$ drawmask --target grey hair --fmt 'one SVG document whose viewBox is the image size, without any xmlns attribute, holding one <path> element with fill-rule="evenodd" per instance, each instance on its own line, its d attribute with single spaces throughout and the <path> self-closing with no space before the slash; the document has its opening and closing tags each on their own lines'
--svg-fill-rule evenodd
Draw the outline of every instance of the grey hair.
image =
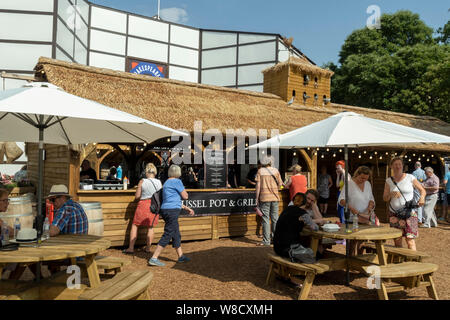
<svg viewBox="0 0 450 320">
<path fill-rule="evenodd" d="M 171 178 L 179 178 L 181 175 L 181 170 L 180 166 L 176 165 L 171 165 L 169 168 L 168 173 L 168 177 Z"/>
<path fill-rule="evenodd" d="M 262 166 L 267 167 L 271 166 L 273 165 L 275 161 L 273 156 L 266 155 L 265 154 L 261 160 L 261 162 Z"/>
<path fill-rule="evenodd" d="M 424 171 L 427 172 L 428 171 L 432 173 L 434 173 L 434 171 L 432 167 L 425 167 Z"/>
</svg>

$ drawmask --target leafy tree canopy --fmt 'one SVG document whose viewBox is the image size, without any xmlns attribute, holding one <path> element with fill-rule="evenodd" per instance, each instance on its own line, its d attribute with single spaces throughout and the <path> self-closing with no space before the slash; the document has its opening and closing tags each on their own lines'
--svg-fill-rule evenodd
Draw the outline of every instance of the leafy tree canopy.
<svg viewBox="0 0 450 320">
<path fill-rule="evenodd" d="M 433 29 L 427 26 L 418 15 L 408 11 L 400 11 L 393 14 L 384 14 L 381 18 L 381 29 L 364 29 L 356 30 L 349 35 L 345 41 L 340 52 L 340 67 L 330 62 L 324 66 L 335 72 L 332 82 L 331 94 L 335 102 L 370 108 L 374 108 L 423 115 L 432 115 L 450 123 L 450 48 L 449 41 L 450 27 L 449 23 L 437 30 L 438 38 L 433 39 Z"/>
</svg>

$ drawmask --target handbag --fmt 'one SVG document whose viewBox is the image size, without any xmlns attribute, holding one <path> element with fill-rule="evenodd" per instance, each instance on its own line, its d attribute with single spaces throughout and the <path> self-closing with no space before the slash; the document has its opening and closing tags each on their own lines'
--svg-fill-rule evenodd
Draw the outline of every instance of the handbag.
<svg viewBox="0 0 450 320">
<path fill-rule="evenodd" d="M 405 207 L 399 210 L 394 210 L 390 204 L 389 203 L 390 209 L 393 213 L 395 217 L 402 220 L 406 220 L 411 217 L 411 213 L 414 209 L 419 207 L 416 203 L 415 205 L 414 199 L 407 201 L 401 190 L 398 186 L 398 185 L 393 178 L 392 176 L 391 179 L 394 184 L 398 189 L 405 200 Z"/>
<path fill-rule="evenodd" d="M 155 192 L 152 196 L 151 198 L 150 211 L 155 214 L 159 214 L 160 212 L 161 207 L 163 199 L 163 188 L 161 188 Z M 156 190 L 156 186 L 154 184 L 152 180 L 150 180 L 150 181 L 154 187 L 155 191 Z"/>
<path fill-rule="evenodd" d="M 292 262 L 309 263 L 309 264 L 316 263 L 316 259 L 315 259 L 313 250 L 310 248 L 306 248 L 304 247 L 300 244 L 291 244 L 290 247 L 289 252 L 289 256 Z"/>
</svg>

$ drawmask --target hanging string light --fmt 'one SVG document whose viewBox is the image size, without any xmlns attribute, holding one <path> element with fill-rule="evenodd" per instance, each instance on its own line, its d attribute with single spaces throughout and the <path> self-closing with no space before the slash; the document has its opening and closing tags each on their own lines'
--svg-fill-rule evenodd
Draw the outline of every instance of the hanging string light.
<svg viewBox="0 0 450 320">
<path fill-rule="evenodd" d="M 358 157 L 360 160 L 362 156 L 361 155 L 360 153 Z"/>
<path fill-rule="evenodd" d="M 293 156 L 296 156 L 296 152 L 293 152 Z"/>
<path fill-rule="evenodd" d="M 373 157 L 374 156 L 370 155 L 369 159 L 373 159 Z"/>
<path fill-rule="evenodd" d="M 352 150 L 353 155 L 355 152 L 355 150 Z"/>
<path fill-rule="evenodd" d="M 319 148 L 315 149 L 318 151 L 321 149 Z"/>
<path fill-rule="evenodd" d="M 373 153 L 376 155 L 379 153 L 376 151 Z"/>
<path fill-rule="evenodd" d="M 415 155 L 417 154 L 413 153 L 413 157 L 417 156 Z"/>
<path fill-rule="evenodd" d="M 404 157 L 405 159 L 409 157 L 407 156 L 406 154 Z"/>
<path fill-rule="evenodd" d="M 336 153 L 333 153 L 333 157 L 336 157 Z"/>
<path fill-rule="evenodd" d="M 321 156 L 322 160 L 324 158 L 324 154 L 322 154 Z"/>
<path fill-rule="evenodd" d="M 410 158 L 407 160 L 410 162 L 413 160 Z"/>
<path fill-rule="evenodd" d="M 387 153 L 386 151 L 386 155 L 389 155 L 388 151 Z"/>
<path fill-rule="evenodd" d="M 331 150 L 328 148 L 325 150 L 328 152 Z"/>
<path fill-rule="evenodd" d="M 339 152 L 342 153 L 342 149 L 339 149 Z"/>
<path fill-rule="evenodd" d="M 434 154 L 431 154 L 431 157 L 434 158 Z"/>
<path fill-rule="evenodd" d="M 422 159 L 419 157 L 418 160 L 419 161 Z"/>
<path fill-rule="evenodd" d="M 368 153 L 366 152 L 368 151 L 364 150 L 364 154 Z"/>
<path fill-rule="evenodd" d="M 381 156 L 378 158 L 381 160 L 384 158 Z"/>
</svg>

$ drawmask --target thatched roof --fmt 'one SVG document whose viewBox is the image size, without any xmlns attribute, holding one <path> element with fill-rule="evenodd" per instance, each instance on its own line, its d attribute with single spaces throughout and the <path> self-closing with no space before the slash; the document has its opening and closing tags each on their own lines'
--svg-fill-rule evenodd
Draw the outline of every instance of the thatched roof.
<svg viewBox="0 0 450 320">
<path fill-rule="evenodd" d="M 450 125 L 436 118 L 419 116 L 334 104 L 330 104 L 325 107 L 287 106 L 286 102 L 276 95 L 187 82 L 164 79 L 92 67 L 45 58 L 40 58 L 36 68 L 36 74 L 41 76 L 45 80 L 64 89 L 68 92 L 112 107 L 176 129 L 185 129 L 193 133 L 195 121 L 202 121 L 202 130 L 217 129 L 225 133 L 227 129 L 267 129 L 270 137 L 270 129 L 278 129 L 281 134 L 326 118 L 332 115 L 346 110 L 356 112 L 370 117 L 443 134 L 450 135 Z M 440 146 L 432 149 L 450 151 L 450 147 Z"/>
<path fill-rule="evenodd" d="M 297 73 L 301 73 L 304 72 L 308 73 L 319 74 L 328 78 L 330 77 L 335 73 L 330 70 L 324 69 L 317 66 L 313 64 L 305 58 L 291 57 L 289 59 L 281 63 L 279 63 L 271 67 L 267 68 L 262 71 L 263 74 L 270 72 L 280 72 L 289 66 L 291 70 Z"/>
</svg>

